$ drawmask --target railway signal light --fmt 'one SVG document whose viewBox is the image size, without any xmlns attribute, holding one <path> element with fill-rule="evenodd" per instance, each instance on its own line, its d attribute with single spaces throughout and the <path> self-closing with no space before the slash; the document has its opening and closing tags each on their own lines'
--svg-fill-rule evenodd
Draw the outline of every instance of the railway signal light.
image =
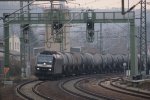
<svg viewBox="0 0 150 100">
<path fill-rule="evenodd" d="M 90 20 L 91 21 L 87 21 L 87 30 L 94 30 L 94 22 Z"/>
<path fill-rule="evenodd" d="M 63 26 L 63 24 L 57 21 L 54 21 L 52 25 L 52 33 L 54 42 L 59 43 L 63 42 L 62 41 L 62 39 L 63 29 L 61 29 Z"/>
<path fill-rule="evenodd" d="M 87 35 L 87 41 L 89 42 L 93 42 L 94 40 L 94 23 L 91 19 L 89 20 L 88 20 L 86 24 L 86 28 L 87 32 L 86 31 Z"/>
<path fill-rule="evenodd" d="M 58 30 L 62 28 L 63 27 L 62 23 L 56 22 L 54 22 L 53 25 L 53 29 Z"/>
</svg>

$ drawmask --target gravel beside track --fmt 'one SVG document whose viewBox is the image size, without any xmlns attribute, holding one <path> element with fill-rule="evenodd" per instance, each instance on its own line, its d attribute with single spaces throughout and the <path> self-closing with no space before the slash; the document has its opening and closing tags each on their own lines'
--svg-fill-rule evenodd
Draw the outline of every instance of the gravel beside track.
<svg viewBox="0 0 150 100">
<path fill-rule="evenodd" d="M 101 80 L 98 79 L 100 78 L 96 78 L 94 79 L 83 81 L 80 82 L 80 88 L 87 90 L 91 92 L 93 92 L 100 95 L 106 95 L 104 96 L 115 98 L 117 100 L 147 100 L 149 99 L 144 99 L 140 97 L 133 96 L 121 93 L 110 90 L 109 90 L 98 85 Z M 108 88 L 111 87 L 110 85 L 106 83 Z"/>
<path fill-rule="evenodd" d="M 5 86 L 4 88 L 3 84 L 1 88 L 0 86 L 0 100 L 23 100 L 23 99 L 17 96 L 15 91 L 16 85 L 10 86 Z"/>
</svg>

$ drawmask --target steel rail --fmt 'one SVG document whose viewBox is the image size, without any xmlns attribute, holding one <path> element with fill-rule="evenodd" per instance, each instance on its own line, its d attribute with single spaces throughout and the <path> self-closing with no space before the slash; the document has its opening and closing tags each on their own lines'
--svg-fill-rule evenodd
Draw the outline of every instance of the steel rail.
<svg viewBox="0 0 150 100">
<path fill-rule="evenodd" d="M 135 90 L 125 88 L 118 86 L 117 86 L 110 82 L 110 84 L 111 86 L 116 88 L 116 89 L 109 87 L 108 87 L 104 85 L 102 85 L 102 83 L 108 81 L 108 79 L 105 79 L 101 81 L 97 84 L 100 86 L 106 89 L 117 92 L 129 95 L 143 98 L 148 99 L 150 99 L 150 96 L 146 93 L 138 91 L 133 91 Z"/>
<path fill-rule="evenodd" d="M 99 74 L 95 75 L 91 75 L 93 76 L 87 75 L 79 77 L 76 77 L 71 79 L 65 80 L 65 81 L 60 83 L 59 85 L 60 89 L 61 89 L 65 92 L 71 95 L 83 98 L 90 100 L 98 100 L 96 98 L 98 98 L 104 100 L 116 100 L 113 98 L 107 97 L 103 95 L 98 95 L 90 92 L 82 89 L 78 87 L 78 83 L 81 81 L 86 80 L 84 79 L 89 79 L 96 76 L 101 76 L 99 75 L 105 76 L 102 74 Z M 77 90 L 82 92 L 88 95 L 89 96 L 86 96 L 82 94 L 76 93 L 72 91 L 65 88 L 64 86 L 67 82 L 75 80 L 76 80 L 79 79 L 77 82 L 76 81 L 74 85 L 73 85 L 76 90 L 77 88 Z M 93 98 L 94 96 L 95 98 Z"/>
<path fill-rule="evenodd" d="M 39 96 L 42 97 L 47 100 L 56 100 L 50 97 L 48 97 L 44 95 L 37 91 L 38 86 L 42 84 L 43 83 L 45 82 L 41 82 L 35 85 L 34 86 L 32 89 L 33 92 Z"/>
<path fill-rule="evenodd" d="M 23 88 L 21 87 L 25 87 L 24 86 L 33 82 L 39 81 L 37 80 L 33 80 L 31 81 L 25 82 L 20 85 L 16 88 L 17 93 L 24 98 L 30 100 L 35 100 L 33 98 L 28 96 L 24 93 L 23 92 L 21 89 Z M 44 99 L 49 100 L 55 100 L 49 97 L 47 97 L 43 95 L 36 90 L 37 89 L 37 85 L 38 86 L 45 82 L 46 81 L 42 81 L 37 83 L 32 87 L 32 92 L 38 96 Z"/>
</svg>

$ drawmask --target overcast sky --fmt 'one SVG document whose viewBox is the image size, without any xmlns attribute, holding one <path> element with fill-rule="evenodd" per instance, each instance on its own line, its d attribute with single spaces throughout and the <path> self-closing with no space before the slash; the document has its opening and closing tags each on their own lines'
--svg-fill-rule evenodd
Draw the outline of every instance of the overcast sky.
<svg viewBox="0 0 150 100">
<path fill-rule="evenodd" d="M 80 8 L 78 7 L 84 8 L 99 9 L 106 9 L 117 8 L 121 8 L 121 1 L 123 0 L 67 0 L 67 1 L 66 5 L 70 7 L 71 7 L 75 8 L 73 7 Z M 140 0 L 124 0 L 125 2 L 125 7 L 128 8 L 128 3 L 130 8 L 132 5 L 133 7 L 133 5 L 138 3 Z M 38 6 L 50 6 L 50 2 L 49 1 L 45 2 L 42 2 L 42 0 L 40 2 L 38 1 L 34 2 L 37 3 L 40 5 Z M 150 0 L 146 0 L 148 3 L 149 1 L 149 4 L 147 4 L 147 8 L 150 9 L 150 5 Z M 136 6 L 135 9 L 139 9 L 140 8 L 140 4 Z M 13 6 L 14 4 L 14 7 L 16 2 L 12 2 L 12 8 Z M 79 5 L 80 3 L 80 7 Z M 45 4 L 42 4 L 43 3 Z"/>
<path fill-rule="evenodd" d="M 121 1 L 123 0 L 76 0 L 73 2 L 78 3 L 79 3 L 81 7 L 85 7 L 87 8 L 90 7 L 88 8 L 98 9 L 96 8 L 102 9 L 106 9 L 114 7 L 119 8 L 121 7 Z M 130 7 L 135 4 L 139 2 L 140 0 L 125 0 L 125 6 L 127 9 L 128 5 L 128 1 L 129 1 L 129 5 Z M 76 7 L 79 5 L 75 4 L 70 4 L 68 5 L 76 6 Z M 138 9 L 140 8 L 140 5 L 139 5 L 135 8 Z M 150 8 L 150 5 L 147 5 L 147 8 Z M 150 2 L 150 0 L 147 0 L 147 2 Z"/>
</svg>

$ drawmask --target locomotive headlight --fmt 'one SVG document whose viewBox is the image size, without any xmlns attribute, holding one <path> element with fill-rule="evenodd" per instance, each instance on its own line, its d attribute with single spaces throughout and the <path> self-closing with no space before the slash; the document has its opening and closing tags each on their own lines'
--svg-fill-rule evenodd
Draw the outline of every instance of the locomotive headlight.
<svg viewBox="0 0 150 100">
<path fill-rule="evenodd" d="M 48 70 L 51 71 L 51 69 Z"/>
<path fill-rule="evenodd" d="M 43 64 L 46 65 L 46 63 Z"/>
<path fill-rule="evenodd" d="M 38 71 L 40 68 L 37 68 Z"/>
</svg>

